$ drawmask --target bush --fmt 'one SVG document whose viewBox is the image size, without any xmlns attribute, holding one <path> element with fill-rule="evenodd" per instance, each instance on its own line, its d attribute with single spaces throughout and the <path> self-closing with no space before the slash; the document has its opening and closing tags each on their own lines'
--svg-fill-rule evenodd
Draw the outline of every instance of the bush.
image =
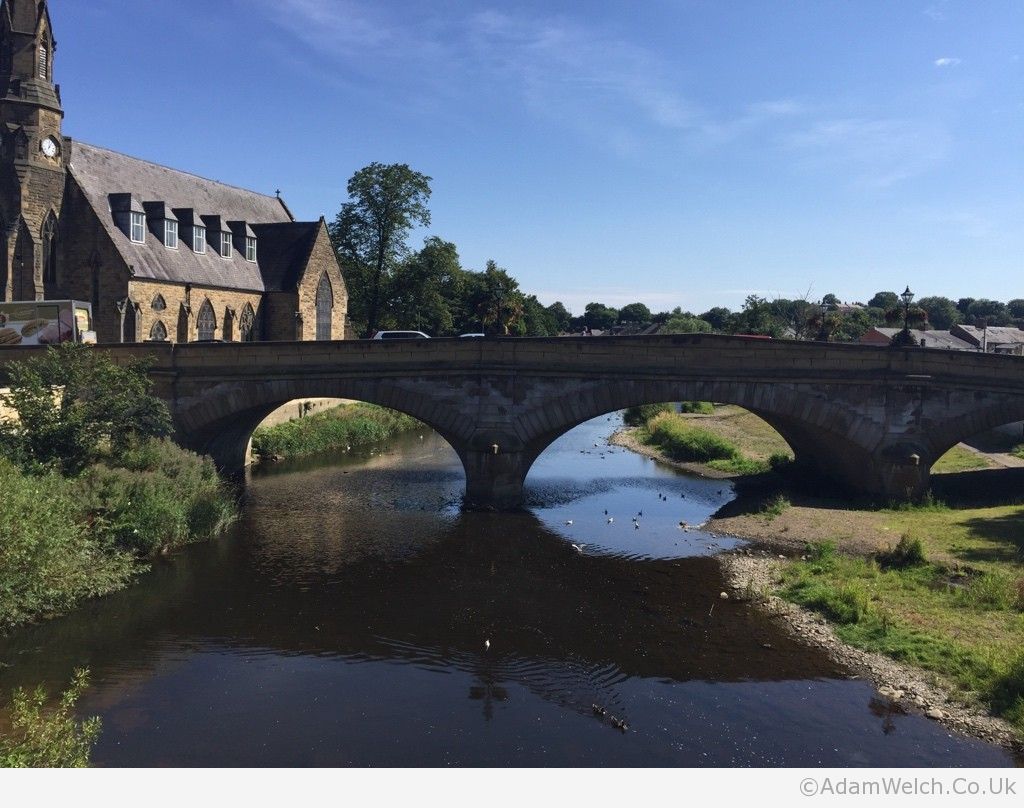
<svg viewBox="0 0 1024 808">
<path fill-rule="evenodd" d="M 8 456 L 30 471 L 40 468 L 57 468 L 70 475 L 76 474 L 108 451 L 119 453 L 140 437 L 168 435 L 171 429 L 170 415 L 164 402 L 151 395 L 146 363 L 137 362 L 126 366 L 116 365 L 105 352 L 84 345 L 66 343 L 58 347 L 50 347 L 44 354 L 8 365 L 10 393 L 5 396 L 5 402 L 17 412 L 17 420 L 0 423 L 0 445 Z"/>
<path fill-rule="evenodd" d="M 423 426 L 417 420 L 398 412 L 374 405 L 358 403 L 336 407 L 330 410 L 267 428 L 260 428 L 255 431 L 252 441 L 253 451 L 262 456 L 298 456 L 345 448 L 370 445 L 381 442 L 401 432 Z"/>
<path fill-rule="evenodd" d="M 39 688 L 30 693 L 20 689 L 15 692 L 12 699 L 10 734 L 0 734 L 0 768 L 61 768 L 88 767 L 91 750 L 101 730 L 100 719 L 91 718 L 79 723 L 74 716 L 74 707 L 88 683 L 88 672 L 76 669 L 72 683 L 54 708 L 47 710 L 45 706 L 47 698 L 46 690 Z"/>
<path fill-rule="evenodd" d="M 772 471 L 783 472 L 789 469 L 794 464 L 794 458 L 790 455 L 783 452 L 772 453 L 768 460 L 769 467 Z"/>
<path fill-rule="evenodd" d="M 689 402 L 681 402 L 679 406 L 679 412 L 685 414 L 697 414 L 710 415 L 714 413 L 714 403 L 703 401 L 691 401 Z"/>
<path fill-rule="evenodd" d="M 921 566 L 927 563 L 923 546 L 919 538 L 911 538 L 908 534 L 903 534 L 895 547 L 879 553 L 875 556 L 881 568 L 892 569 L 904 569 L 916 566 Z"/>
<path fill-rule="evenodd" d="M 644 426 L 649 420 L 662 413 L 669 413 L 673 411 L 673 406 L 669 403 L 654 404 L 642 405 L 628 408 L 624 414 L 624 423 L 631 426 Z"/>
<path fill-rule="evenodd" d="M 677 460 L 703 462 L 715 460 L 731 460 L 740 456 L 738 450 L 733 444 L 710 431 L 691 426 L 676 414 L 663 413 L 648 421 L 649 442 L 658 446 L 670 457 Z"/>
<path fill-rule="evenodd" d="M 233 501 L 217 474 L 211 461 L 180 448 L 168 441 L 153 440 L 133 447 L 120 459 L 117 467 L 102 464 L 89 468 L 78 481 L 78 490 L 89 521 L 118 548 L 142 555 L 150 555 L 166 546 L 173 547 L 192 541 L 207 538 L 225 527 L 234 517 Z"/>
<path fill-rule="evenodd" d="M 38 615 L 64 611 L 81 599 L 113 591 L 123 587 L 136 571 L 135 561 L 127 554 L 118 552 L 87 526 L 83 518 L 75 484 L 53 473 L 30 477 L 8 461 L 0 458 L 0 564 L 0 630 L 29 620 Z"/>
<path fill-rule="evenodd" d="M 770 521 L 782 515 L 783 512 L 791 506 L 790 500 L 782 494 L 777 494 L 773 499 L 766 503 L 762 508 L 761 513 L 766 519 Z"/>
</svg>

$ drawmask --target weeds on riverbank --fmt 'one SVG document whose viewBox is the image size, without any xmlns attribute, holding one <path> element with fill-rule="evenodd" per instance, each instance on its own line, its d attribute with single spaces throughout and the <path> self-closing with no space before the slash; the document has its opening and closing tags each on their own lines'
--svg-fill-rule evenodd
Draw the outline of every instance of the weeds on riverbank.
<svg viewBox="0 0 1024 808">
<path fill-rule="evenodd" d="M 88 683 L 88 671 L 76 670 L 70 687 L 63 694 L 55 706 L 47 708 L 47 693 L 41 687 L 31 692 L 19 689 L 13 693 L 11 709 L 11 729 L 9 733 L 0 733 L 0 768 L 80 768 L 89 766 L 89 756 L 101 730 L 100 719 L 92 718 L 79 722 L 74 716 L 74 707 Z"/>
<path fill-rule="evenodd" d="M 920 542 L 905 536 L 897 546 L 872 558 L 856 558 L 836 553 L 835 545 L 825 542 L 809 546 L 804 560 L 790 563 L 784 568 L 781 595 L 792 602 L 818 612 L 835 624 L 836 633 L 843 641 L 949 677 L 967 693 L 985 702 L 994 714 L 1004 716 L 1024 732 L 1024 614 L 1016 594 L 1020 579 L 1005 570 L 964 570 L 927 561 Z"/>
<path fill-rule="evenodd" d="M 396 411 L 365 403 L 339 405 L 327 411 L 266 428 L 258 428 L 253 435 L 252 443 L 253 451 L 263 457 L 289 457 L 375 444 L 391 438 L 401 432 L 424 427 L 416 419 Z"/>
</svg>

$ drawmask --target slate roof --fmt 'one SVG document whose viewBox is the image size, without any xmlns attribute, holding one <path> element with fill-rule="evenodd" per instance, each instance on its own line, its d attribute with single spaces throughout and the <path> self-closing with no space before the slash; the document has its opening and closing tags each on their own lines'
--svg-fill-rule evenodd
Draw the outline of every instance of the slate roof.
<svg viewBox="0 0 1024 808">
<path fill-rule="evenodd" d="M 257 263 L 246 261 L 243 250 L 235 249 L 231 258 L 225 259 L 208 243 L 205 255 L 193 252 L 190 232 L 182 228 L 177 249 L 168 249 L 147 225 L 144 244 L 133 243 L 116 222 L 110 208 L 109 194 L 130 193 L 140 202 L 164 202 L 168 208 L 193 209 L 197 215 L 219 215 L 222 221 L 245 221 L 259 234 L 256 224 L 295 224 L 289 211 L 280 198 L 239 188 L 76 141 L 73 145 L 69 170 L 127 264 L 138 278 L 263 292 L 266 286 L 260 270 L 265 262 L 275 279 L 291 275 L 293 266 L 280 242 L 257 243 Z M 286 264 L 287 272 L 279 268 Z"/>
<path fill-rule="evenodd" d="M 949 331 L 937 330 L 929 330 L 909 329 L 915 344 L 922 347 L 968 351 L 976 351 L 976 347 L 968 342 L 953 335 Z M 885 336 L 890 339 L 903 328 L 876 327 L 870 330 Z M 868 341 L 863 336 L 861 342 Z"/>
<path fill-rule="evenodd" d="M 320 228 L 320 221 L 316 222 L 290 222 L 266 224 L 254 224 L 252 228 L 258 240 L 258 260 L 265 285 L 266 291 L 284 291 L 294 289 L 297 285 L 308 261 Z"/>
<path fill-rule="evenodd" d="M 962 324 L 956 324 L 955 329 L 962 332 L 978 346 L 985 344 L 990 348 L 995 345 L 1018 345 L 1024 342 L 1024 331 L 1014 327 L 991 326 L 986 329 Z"/>
</svg>

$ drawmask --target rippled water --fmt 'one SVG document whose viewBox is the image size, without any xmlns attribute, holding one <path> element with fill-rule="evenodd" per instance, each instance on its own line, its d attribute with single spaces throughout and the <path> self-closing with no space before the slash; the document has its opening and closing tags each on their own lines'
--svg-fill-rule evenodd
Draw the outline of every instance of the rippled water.
<svg viewBox="0 0 1024 808">
<path fill-rule="evenodd" d="M 0 693 L 20 684 L 65 685 L 74 666 L 89 666 L 94 678 L 81 712 L 103 717 L 103 732 L 94 757 L 99 765 L 269 766 L 344 765 L 1013 765 L 1001 749 L 950 734 L 925 718 L 894 714 L 865 682 L 850 680 L 822 655 L 793 641 L 748 606 L 717 601 L 723 582 L 712 554 L 736 542 L 679 527 L 680 520 L 697 526 L 733 495 L 727 484 L 683 476 L 604 442 L 616 422 L 603 417 L 584 425 L 558 441 L 537 463 L 528 481 L 530 508 L 519 514 L 460 513 L 463 474 L 455 454 L 434 434 L 407 436 L 379 453 L 277 465 L 252 475 L 243 519 L 231 534 L 163 561 L 133 589 L 89 604 L 71 616 L 21 631 L 0 642 Z M 629 725 L 625 733 L 613 727 L 613 717 Z"/>
</svg>

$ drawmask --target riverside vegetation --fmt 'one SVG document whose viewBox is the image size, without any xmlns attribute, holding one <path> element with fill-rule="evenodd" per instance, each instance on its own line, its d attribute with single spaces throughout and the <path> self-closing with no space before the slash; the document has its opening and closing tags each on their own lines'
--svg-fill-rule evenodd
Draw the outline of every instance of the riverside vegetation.
<svg viewBox="0 0 1024 808">
<path fill-rule="evenodd" d="M 104 354 L 85 346 L 66 344 L 9 367 L 10 387 L 3 401 L 18 417 L 0 420 L 0 633 L 20 624 L 66 612 L 85 599 L 122 589 L 145 570 L 155 554 L 216 534 L 235 518 L 234 497 L 220 480 L 211 461 L 179 448 L 166 439 L 171 421 L 164 403 L 152 396 L 144 362 L 118 367 Z M 0 766 L 84 767 L 100 729 L 98 720 L 76 721 L 72 711 L 88 680 L 81 670 L 55 706 L 47 707 L 47 696 L 42 690 L 14 692 L 8 733 L 0 735 Z"/>
<path fill-rule="evenodd" d="M 775 594 L 827 618 L 843 642 L 942 675 L 954 688 L 953 697 L 963 702 L 978 704 L 1024 731 L 1024 503 L 977 507 L 967 503 L 956 508 L 930 497 L 920 504 L 883 507 L 840 503 L 794 491 L 776 494 L 751 514 L 715 519 L 713 529 L 757 540 L 795 555 L 782 563 Z M 637 426 L 638 438 L 658 447 L 668 458 L 702 462 L 717 468 L 716 460 L 735 464 L 735 458 L 761 457 L 773 447 L 764 434 L 771 428 L 748 412 L 747 420 L 676 413 L 667 404 L 630 411 L 626 420 Z M 957 446 L 936 464 L 937 473 L 982 470 L 992 465 L 985 456 Z M 762 472 L 772 463 L 763 463 L 751 472 Z M 733 465 L 734 474 L 746 473 L 740 465 Z M 738 408 L 717 408 L 727 413 Z"/>
<path fill-rule="evenodd" d="M 262 457 L 290 457 L 335 450 L 366 446 L 379 443 L 401 432 L 423 427 L 420 422 L 399 412 L 366 403 L 342 404 L 325 411 L 270 427 L 256 429 L 252 441 L 253 452 Z"/>
</svg>

